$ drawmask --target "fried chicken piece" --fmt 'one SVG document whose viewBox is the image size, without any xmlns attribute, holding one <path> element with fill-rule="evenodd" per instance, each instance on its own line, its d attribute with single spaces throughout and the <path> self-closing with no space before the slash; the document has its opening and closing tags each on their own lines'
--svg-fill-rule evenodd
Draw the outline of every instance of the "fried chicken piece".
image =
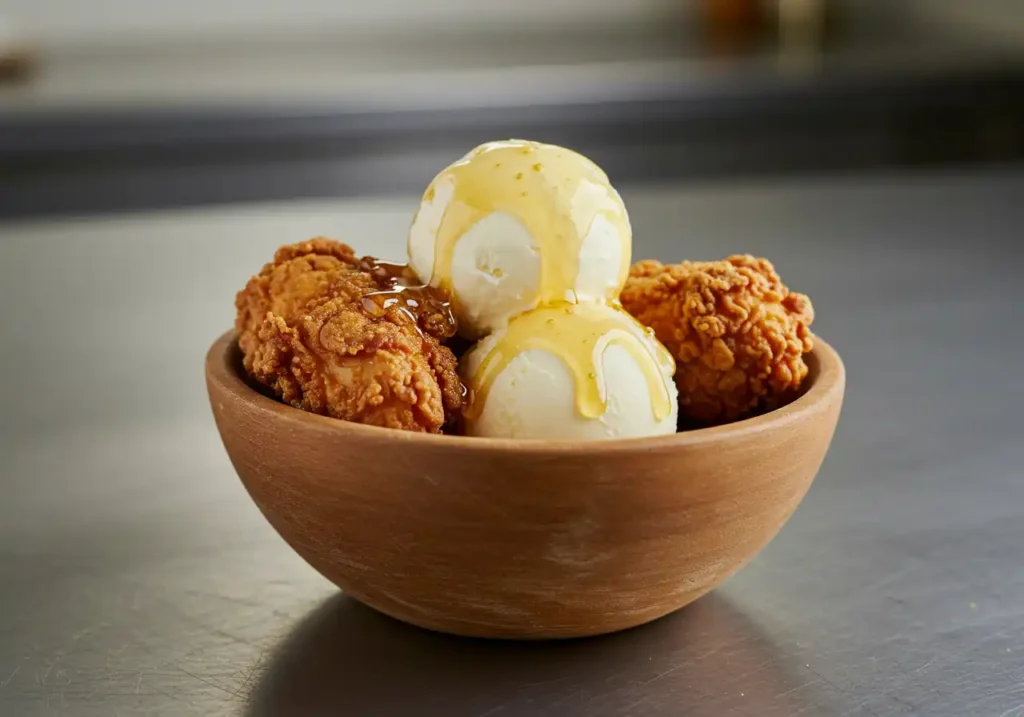
<svg viewBox="0 0 1024 717">
<path fill-rule="evenodd" d="M 741 254 L 721 261 L 664 265 L 656 261 L 642 261 L 633 266 L 621 296 L 622 307 L 651 329 L 678 361 L 675 377 L 679 392 L 680 416 L 701 425 L 733 421 L 757 411 L 772 410 L 793 396 L 808 372 L 802 355 L 813 348 L 813 336 L 809 328 L 814 317 L 812 304 L 806 295 L 789 292 L 769 261 Z"/>
<path fill-rule="evenodd" d="M 457 373 L 457 358 L 441 343 L 455 334 L 456 325 L 447 310 L 446 298 L 431 289 L 414 289 L 408 296 L 397 286 L 398 267 L 358 258 L 347 244 L 319 238 L 278 249 L 274 258 L 236 295 L 236 326 L 245 370 L 288 404 L 311 412 L 360 423 L 423 432 L 440 432 L 444 424 L 461 414 L 465 391 Z"/>
</svg>

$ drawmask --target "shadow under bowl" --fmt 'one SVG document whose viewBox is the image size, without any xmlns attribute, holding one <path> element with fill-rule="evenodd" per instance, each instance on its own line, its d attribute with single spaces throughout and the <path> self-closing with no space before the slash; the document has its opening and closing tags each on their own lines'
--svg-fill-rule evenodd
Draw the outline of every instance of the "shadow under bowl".
<svg viewBox="0 0 1024 717">
<path fill-rule="evenodd" d="M 207 387 L 217 426 L 237 474 L 268 521 L 301 557 L 350 596 L 392 617 L 429 629 L 466 636 L 529 639 L 580 637 L 618 631 L 658 619 L 710 591 L 754 557 L 776 534 L 802 500 L 823 461 L 839 418 L 846 377 L 839 355 L 820 338 L 808 359 L 810 371 L 803 396 L 771 413 L 726 425 L 657 437 L 600 442 L 526 441 L 419 434 L 356 424 L 304 412 L 267 397 L 247 383 L 234 335 L 230 331 L 214 343 L 206 358 Z"/>
</svg>

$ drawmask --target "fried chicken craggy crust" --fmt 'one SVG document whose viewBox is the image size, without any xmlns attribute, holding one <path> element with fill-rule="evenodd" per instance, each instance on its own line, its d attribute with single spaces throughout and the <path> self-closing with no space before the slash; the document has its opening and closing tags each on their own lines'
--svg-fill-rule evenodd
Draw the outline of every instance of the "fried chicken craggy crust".
<svg viewBox="0 0 1024 717">
<path fill-rule="evenodd" d="M 642 261 L 633 266 L 621 297 L 622 307 L 651 329 L 677 360 L 676 380 L 679 392 L 681 416 L 703 425 L 740 419 L 754 411 L 775 409 L 797 390 L 808 371 L 802 355 L 812 349 L 813 336 L 809 327 L 813 320 L 813 308 L 807 295 L 789 292 L 769 261 L 748 255 L 737 255 L 721 261 L 664 265 L 656 261 Z"/>
<path fill-rule="evenodd" d="M 367 424 L 423 432 L 440 432 L 446 421 L 462 412 L 463 388 L 457 373 L 457 359 L 441 342 L 454 334 L 455 327 L 423 303 L 414 313 L 406 306 L 379 307 L 368 295 L 392 288 L 385 277 L 371 271 L 371 261 L 357 258 L 350 246 L 320 238 L 279 249 L 274 258 L 236 296 L 236 329 L 246 371 L 290 405 L 319 414 Z"/>
</svg>

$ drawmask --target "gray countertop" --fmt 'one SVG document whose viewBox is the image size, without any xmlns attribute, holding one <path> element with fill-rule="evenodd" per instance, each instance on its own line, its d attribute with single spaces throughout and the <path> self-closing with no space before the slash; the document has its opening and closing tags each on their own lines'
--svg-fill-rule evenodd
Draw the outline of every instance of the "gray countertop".
<svg viewBox="0 0 1024 717">
<path fill-rule="evenodd" d="M 348 239 L 361 250 L 396 257 L 415 202 L 412 198 L 248 205 L 108 218 L 0 224 L 0 633 L 0 713 L 7 715 L 473 715 L 814 716 L 885 717 L 907 715 L 1018 717 L 1024 713 L 1024 454 L 1018 411 L 1024 396 L 1019 272 L 1024 206 L 1024 175 L 1020 171 L 713 186 L 623 186 L 636 231 L 635 256 L 711 258 L 746 250 L 772 258 L 791 287 L 811 294 L 819 316 L 814 327 L 843 354 L 849 373 L 847 404 L 830 454 L 805 502 L 773 543 L 725 586 L 671 617 L 637 630 L 594 640 L 555 644 L 499 644 L 446 638 L 395 623 L 349 601 L 301 562 L 265 523 L 234 475 L 211 420 L 202 382 L 203 350 L 230 322 L 232 293 L 278 244 L 322 233 Z"/>
</svg>

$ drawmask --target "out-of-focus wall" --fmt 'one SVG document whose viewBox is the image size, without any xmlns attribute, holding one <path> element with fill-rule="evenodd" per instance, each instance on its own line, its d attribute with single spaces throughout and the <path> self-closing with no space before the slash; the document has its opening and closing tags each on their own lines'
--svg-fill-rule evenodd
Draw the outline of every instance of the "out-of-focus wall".
<svg viewBox="0 0 1024 717">
<path fill-rule="evenodd" d="M 653 25 L 690 13 L 701 0 L 174 0 L 166 3 L 153 0 L 0 0 L 0 30 L 6 21 L 19 32 L 46 42 L 69 43 L 175 40 L 214 36 L 255 36 L 408 31 L 436 32 L 477 25 L 514 24 L 518 29 L 540 24 L 571 27 L 581 24 L 637 23 Z M 940 24 L 955 26 L 999 41 L 1024 42 L 1024 0 L 899 0 L 898 7 Z M 854 13 L 895 8 L 893 0 L 829 0 Z"/>
<path fill-rule="evenodd" d="M 925 14 L 943 24 L 957 27 L 999 40 L 1017 43 L 1024 42 L 1024 0 L 909 0 L 908 4 L 919 14 Z"/>
<path fill-rule="evenodd" d="M 26 33 L 44 41 L 65 42 L 89 42 L 113 40 L 178 39 L 191 35 L 286 34 L 342 31 L 351 32 L 398 31 L 420 29 L 427 32 L 462 26 L 507 22 L 526 27 L 535 23 L 616 22 L 656 22 L 660 17 L 677 12 L 681 5 L 692 5 L 696 0 L 227 0 L 175 0 L 167 3 L 148 0 L 0 0 L 0 16 Z"/>
</svg>

